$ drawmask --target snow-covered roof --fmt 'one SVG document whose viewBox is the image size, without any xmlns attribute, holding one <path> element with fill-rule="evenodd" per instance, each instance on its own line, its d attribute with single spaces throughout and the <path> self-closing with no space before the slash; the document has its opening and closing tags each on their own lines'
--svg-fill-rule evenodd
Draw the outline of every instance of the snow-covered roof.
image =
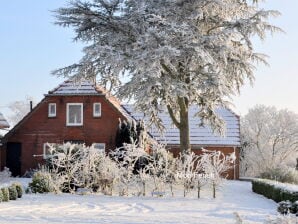
<svg viewBox="0 0 298 224">
<path fill-rule="evenodd" d="M 217 109 L 217 113 L 225 122 L 226 127 L 225 136 L 221 136 L 213 132 L 211 128 L 207 126 L 203 127 L 199 126 L 200 122 L 199 118 L 194 116 L 198 111 L 197 107 L 191 106 L 189 110 L 190 128 L 190 141 L 191 145 L 208 146 L 240 146 L 240 130 L 239 117 L 230 110 L 225 108 L 221 108 Z M 148 132 L 158 141 L 163 142 L 169 145 L 179 145 L 180 143 L 179 130 L 174 126 L 170 117 L 167 112 L 163 112 L 159 114 L 165 128 L 165 130 L 162 136 L 156 127 L 152 127 Z M 135 120 L 146 120 L 143 113 L 135 111 L 133 105 L 122 105 Z"/>
<path fill-rule="evenodd" d="M 0 129 L 5 128 L 9 128 L 9 124 L 5 119 L 2 113 L 0 111 Z"/>
<path fill-rule="evenodd" d="M 88 80 L 78 81 L 78 82 L 70 80 L 67 80 L 54 89 L 50 91 L 45 95 L 63 95 L 61 96 L 68 95 L 103 95 L 105 94 L 102 89 L 97 89 L 97 88 L 94 82 Z"/>
</svg>

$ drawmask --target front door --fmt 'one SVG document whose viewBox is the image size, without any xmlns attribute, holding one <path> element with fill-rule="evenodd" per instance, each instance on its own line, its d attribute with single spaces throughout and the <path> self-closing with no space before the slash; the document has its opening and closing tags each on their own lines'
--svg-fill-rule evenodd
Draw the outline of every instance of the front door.
<svg viewBox="0 0 298 224">
<path fill-rule="evenodd" d="M 6 165 L 12 173 L 12 176 L 20 176 L 21 174 L 21 151 L 22 147 L 21 143 L 15 142 L 9 142 L 7 143 L 6 156 Z"/>
</svg>

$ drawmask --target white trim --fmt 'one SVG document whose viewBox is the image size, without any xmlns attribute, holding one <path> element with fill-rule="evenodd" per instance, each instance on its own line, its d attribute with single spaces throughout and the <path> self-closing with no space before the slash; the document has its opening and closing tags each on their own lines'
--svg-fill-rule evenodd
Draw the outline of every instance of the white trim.
<svg viewBox="0 0 298 224">
<path fill-rule="evenodd" d="M 56 103 L 49 103 L 48 106 L 48 117 L 56 117 L 57 107 L 56 108 Z M 54 106 L 55 112 L 53 113 L 51 113 L 51 107 Z"/>
<path fill-rule="evenodd" d="M 93 103 L 93 117 L 101 117 L 101 103 Z M 96 113 L 96 106 L 99 105 L 99 113 Z"/>
<path fill-rule="evenodd" d="M 83 103 L 67 103 L 66 108 L 66 125 L 69 126 L 83 126 Z M 79 123 L 69 123 L 69 106 L 81 106 L 81 122 Z"/>
</svg>

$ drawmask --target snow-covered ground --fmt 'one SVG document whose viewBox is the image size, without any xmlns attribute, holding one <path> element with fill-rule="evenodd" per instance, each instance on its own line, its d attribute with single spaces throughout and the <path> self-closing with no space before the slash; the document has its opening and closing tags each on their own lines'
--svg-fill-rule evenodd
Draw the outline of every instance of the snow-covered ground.
<svg viewBox="0 0 298 224">
<path fill-rule="evenodd" d="M 116 223 L 127 224 L 136 223 L 140 224 L 149 223 L 235 223 L 234 212 L 238 212 L 240 216 L 244 219 L 245 223 L 263 223 L 269 216 L 273 216 L 277 214 L 276 209 L 277 204 L 271 200 L 267 199 L 260 195 L 256 194 L 251 191 L 251 183 L 242 181 L 227 181 L 224 187 L 218 193 L 218 197 L 215 199 L 210 198 L 211 193 L 206 190 L 202 192 L 202 198 L 198 199 L 190 196 L 185 198 L 179 196 L 175 197 L 158 198 L 149 196 L 147 197 L 126 197 L 95 195 L 82 195 L 61 194 L 57 195 L 53 194 L 25 194 L 21 200 L 0 203 L 0 224 L 13 223 L 98 223 Z"/>
</svg>

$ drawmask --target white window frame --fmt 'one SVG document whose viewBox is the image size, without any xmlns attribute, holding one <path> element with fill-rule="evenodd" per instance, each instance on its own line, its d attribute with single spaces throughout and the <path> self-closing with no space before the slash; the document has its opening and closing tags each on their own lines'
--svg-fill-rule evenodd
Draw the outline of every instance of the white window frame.
<svg viewBox="0 0 298 224">
<path fill-rule="evenodd" d="M 66 122 L 67 126 L 83 126 L 83 103 L 67 103 L 66 108 L 67 106 L 66 111 Z M 81 106 L 81 122 L 79 123 L 69 123 L 69 106 Z"/>
<path fill-rule="evenodd" d="M 48 106 L 48 117 L 56 117 L 57 110 L 56 103 L 49 103 Z M 55 112 L 53 113 L 51 113 L 51 107 L 54 106 L 55 110 Z"/>
<path fill-rule="evenodd" d="M 93 117 L 101 117 L 101 103 L 93 103 Z M 95 111 L 97 105 L 99 105 L 99 113 L 96 113 L 96 109 Z"/>
<path fill-rule="evenodd" d="M 94 148 L 99 150 L 99 152 L 105 153 L 106 148 L 106 144 L 104 143 L 93 143 L 92 145 Z"/>
</svg>

